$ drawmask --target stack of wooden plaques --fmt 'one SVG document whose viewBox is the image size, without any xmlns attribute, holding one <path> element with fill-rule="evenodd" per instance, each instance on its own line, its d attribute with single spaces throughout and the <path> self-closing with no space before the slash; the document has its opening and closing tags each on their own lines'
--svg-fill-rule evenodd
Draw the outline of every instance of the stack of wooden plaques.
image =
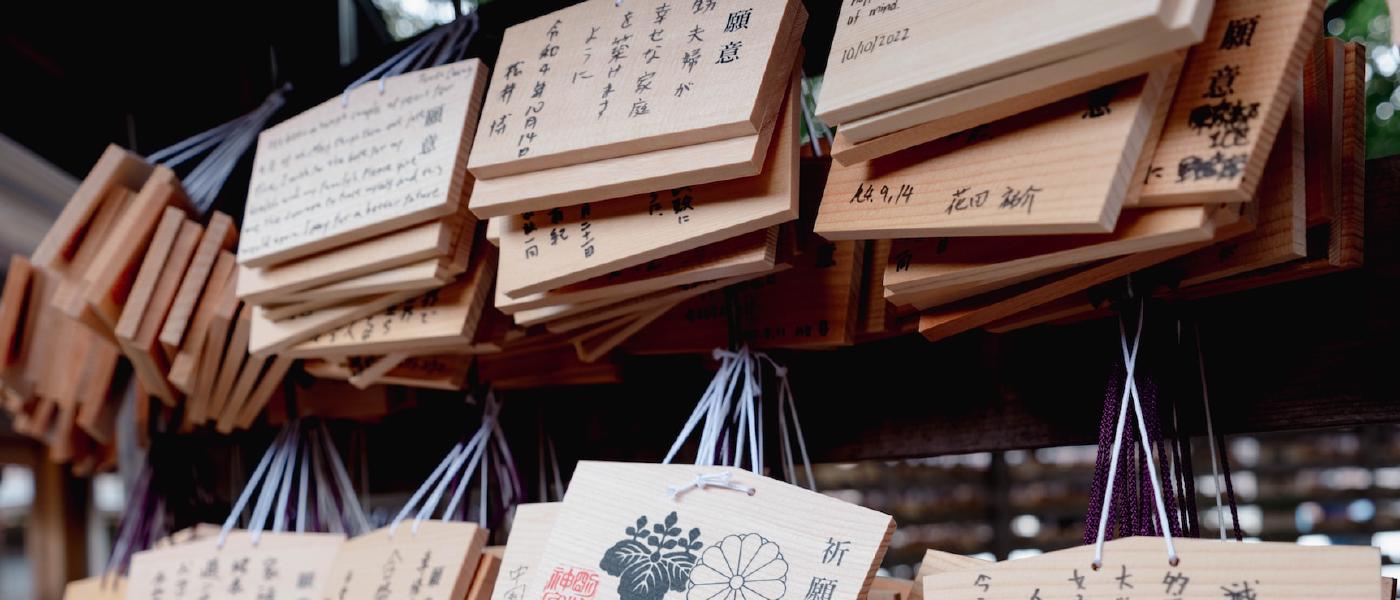
<svg viewBox="0 0 1400 600">
<path fill-rule="evenodd" d="M 1364 47 L 1331 38 L 1321 40 L 1305 63 L 1302 88 L 1293 105 L 1297 109 L 1279 135 L 1261 183 L 1257 204 L 1247 216 L 1257 224 L 1252 232 L 1197 251 L 1154 268 L 1145 281 L 1176 283 L 1156 293 L 1181 298 L 1197 298 L 1235 292 L 1360 267 L 1363 263 L 1365 152 L 1365 68 Z M 1006 331 L 1046 322 L 1071 322 L 1094 316 L 1103 311 L 1085 294 L 1076 294 L 990 325 L 993 331 Z"/>
<path fill-rule="evenodd" d="M 933 0 L 915 3 L 849 2 L 842 7 L 818 105 L 818 117 L 839 128 L 832 154 L 845 165 L 873 159 L 1125 80 L 1177 61 L 1177 52 L 1201 41 L 1216 0 L 1126 0 L 1105 5 L 1079 0 L 998 0 L 986 4 Z"/>
<path fill-rule="evenodd" d="M 1212 10 L 1204 40 L 1184 59 L 1172 44 L 1159 47 L 1176 58 L 1150 66 L 1147 73 L 868 161 L 833 167 L 827 182 L 815 231 L 831 239 L 890 240 L 883 278 L 884 296 L 904 317 L 904 329 L 915 329 L 934 340 L 1047 306 L 1094 286 L 1176 258 L 1188 267 L 1182 282 L 1189 285 L 1262 267 L 1234 251 L 1227 267 L 1205 257 L 1222 254 L 1205 246 L 1229 239 L 1236 244 L 1281 231 L 1301 238 L 1304 191 L 1304 66 L 1320 32 L 1321 0 L 1219 0 Z M 967 85 L 955 68 L 931 83 L 936 90 L 944 79 Z M 1121 10 L 1147 4 L 1184 8 L 1192 2 L 1122 3 Z M 1319 45 L 1313 59 L 1323 69 L 1325 48 Z M 959 20 L 944 20 L 946 30 L 964 27 Z M 1025 18 L 1044 19 L 1039 4 Z M 1313 132 L 1331 139 L 1331 128 Z M 1152 37 L 1133 38 L 1141 45 Z"/>
<path fill-rule="evenodd" d="M 221 429 L 250 424 L 285 372 L 286 359 L 274 359 L 272 368 L 247 356 L 247 317 L 233 293 L 236 232 L 231 217 L 215 212 L 204 226 L 194 219 L 184 190 L 173 172 L 112 145 L 99 159 L 31 258 L 14 257 L 0 302 L 0 332 L 4 339 L 3 374 L 6 404 L 21 431 L 46 439 L 56 460 L 71 461 L 80 472 L 101 466 L 113 456 L 115 415 L 133 378 L 137 386 L 138 431 L 150 414 L 149 395 L 171 409 L 183 405 L 185 422 L 192 425 L 218 419 Z"/>
<path fill-rule="evenodd" d="M 86 472 L 104 466 L 115 458 L 115 414 L 127 390 L 131 370 L 124 365 L 115 329 L 132 290 L 133 281 L 157 221 L 167 206 L 182 216 L 189 206 L 174 174 L 118 147 L 110 146 L 92 168 L 30 258 L 13 256 L 0 300 L 0 379 L 3 383 L 4 407 L 12 415 L 15 430 L 48 442 L 52 460 L 72 463 L 75 471 Z"/>
<path fill-rule="evenodd" d="M 469 164 L 477 182 L 469 205 L 477 216 L 490 219 L 501 253 L 494 307 L 510 316 L 517 330 L 491 362 L 499 366 L 572 345 L 579 361 L 594 362 L 671 308 L 687 300 L 740 282 L 758 280 L 790 266 L 780 249 L 780 225 L 797 218 L 800 97 L 799 47 L 807 16 L 801 2 L 792 0 L 722 8 L 715 3 L 588 1 L 507 29 Z"/>
<path fill-rule="evenodd" d="M 474 183 L 466 168 L 474 137 L 488 70 L 474 59 L 403 74 L 349 91 L 270 128 L 260 134 L 237 259 L 236 297 L 249 304 L 247 346 L 254 357 L 326 358 L 376 362 L 384 355 L 397 356 L 382 371 L 408 358 L 469 351 L 495 277 L 495 250 L 484 242 L 476 217 L 466 207 Z M 394 381 L 440 387 L 443 378 L 431 374 Z"/>
</svg>

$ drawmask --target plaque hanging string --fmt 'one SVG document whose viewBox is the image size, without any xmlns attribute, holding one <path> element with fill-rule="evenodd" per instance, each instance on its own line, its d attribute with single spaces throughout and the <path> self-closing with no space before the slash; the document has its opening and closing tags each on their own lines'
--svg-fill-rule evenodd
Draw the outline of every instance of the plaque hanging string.
<svg viewBox="0 0 1400 600">
<path fill-rule="evenodd" d="M 1091 566 L 1095 571 L 1102 567 L 1103 552 L 1114 488 L 1124 436 L 1129 401 L 1131 401 L 1137 418 L 1138 433 L 1146 446 L 1151 443 L 1134 375 L 1145 318 L 1145 301 L 1139 300 L 1139 311 L 1135 333 L 1130 349 L 1125 321 L 1122 315 L 1119 319 L 1120 345 L 1125 367 L 1124 387 L 1114 434 L 1107 477 L 1096 536 L 1094 558 Z M 1169 564 L 1176 566 L 1179 562 L 1179 557 L 1175 548 L 1154 456 L 1150 449 L 1144 452 L 1161 529 L 1166 546 Z"/>
</svg>

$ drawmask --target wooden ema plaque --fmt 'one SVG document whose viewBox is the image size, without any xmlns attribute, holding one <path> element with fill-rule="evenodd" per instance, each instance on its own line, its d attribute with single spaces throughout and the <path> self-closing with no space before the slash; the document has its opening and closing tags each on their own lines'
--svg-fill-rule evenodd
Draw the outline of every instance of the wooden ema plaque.
<svg viewBox="0 0 1400 600">
<path fill-rule="evenodd" d="M 860 307 L 860 286 L 867 243 L 862 241 L 823 242 L 814 236 L 811 245 L 793 259 L 791 269 L 746 282 L 734 288 L 735 305 L 731 307 L 723 290 L 710 292 L 685 301 L 645 328 L 623 345 L 632 353 L 646 354 L 707 352 L 717 347 L 728 347 L 730 339 L 728 320 L 731 309 L 737 309 L 740 331 L 734 332 L 744 341 L 760 348 L 820 348 L 850 344 L 854 339 Z"/>
<path fill-rule="evenodd" d="M 848 167 L 832 165 L 814 230 L 830 239 L 912 238 L 916 237 L 1092 233 L 1112 232 L 1160 95 L 1169 93 L 1170 67 L 1160 67 L 1149 76 L 1141 77 L 898 153 Z"/>
<path fill-rule="evenodd" d="M 1293 111 L 1276 138 L 1254 202 L 1258 204 L 1256 227 L 1252 232 L 1183 257 L 1170 265 L 1182 273 L 1181 286 L 1190 286 L 1283 263 L 1305 257 L 1307 252 L 1306 227 L 1306 198 L 1303 157 L 1304 151 L 1301 111 Z"/>
<path fill-rule="evenodd" d="M 1188 59 L 1138 204 L 1145 206 L 1247 202 L 1255 196 L 1269 152 L 1303 72 L 1304 63 L 1320 31 L 1323 0 L 1219 0 L 1203 43 L 1194 48 Z"/>
<path fill-rule="evenodd" d="M 476 58 L 465 61 L 416 71 L 361 86 L 325 102 L 260 133 L 242 227 L 239 263 L 251 267 L 264 267 L 453 214 L 468 192 L 471 180 L 464 166 L 470 151 L 487 70 Z"/>
<path fill-rule="evenodd" d="M 330 572 L 339 549 L 345 542 L 345 536 L 337 534 L 303 533 L 263 533 L 256 545 L 248 532 L 235 531 L 230 533 L 223 547 L 217 547 L 217 537 L 138 552 L 133 556 L 128 579 L 128 598 L 209 598 L 213 600 L 231 600 L 260 597 L 293 600 L 318 600 L 329 587 Z"/>
<path fill-rule="evenodd" d="M 834 143 L 833 156 L 844 165 L 867 160 L 1035 108 L 1148 72 L 1156 66 L 1171 60 L 1177 52 L 1202 40 L 1214 4 L 1214 0 L 1184 0 L 1177 3 L 1168 29 L 1162 33 L 1135 37 L 1129 41 L 1009 75 L 877 114 L 841 124 Z"/>
<path fill-rule="evenodd" d="M 69 582 L 65 587 L 63 600 L 127 600 L 127 578 L 114 575 L 104 574 L 99 576 Z"/>
<path fill-rule="evenodd" d="M 526 600 L 535 598 L 528 590 L 529 577 L 539 563 L 560 507 L 560 503 L 517 504 L 502 558 L 498 577 L 489 600 Z"/>
<path fill-rule="evenodd" d="M 589 0 L 506 29 L 469 165 L 476 178 L 487 179 L 651 151 L 753 135 L 778 107 L 760 100 L 785 87 L 793 55 L 791 49 L 781 47 L 805 10 L 798 1 L 673 3 L 662 0 L 639 0 L 619 5 L 613 0 Z"/>
<path fill-rule="evenodd" d="M 893 241 L 883 283 L 891 295 L 975 284 L 1058 267 L 1067 267 L 1106 258 L 1189 243 L 1210 241 L 1211 232 L 1202 228 L 1209 220 L 1211 210 L 1201 206 L 1124 211 L 1113 233 L 1057 236 L 946 238 Z"/>
<path fill-rule="evenodd" d="M 327 581 L 318 598 L 412 598 L 420 600 L 458 600 L 466 597 L 479 561 L 487 533 L 474 523 L 466 523 L 425 520 L 418 524 L 416 533 L 411 530 L 416 526 L 411 518 L 401 523 L 391 537 L 388 528 L 379 529 L 346 541 L 335 556 Z"/>
<path fill-rule="evenodd" d="M 1206 246 L 1209 242 L 1202 244 L 1191 244 L 1132 254 L 1069 270 L 1065 272 L 1030 281 L 966 300 L 924 311 L 919 315 L 918 330 L 928 341 L 936 341 L 990 324 L 1100 284 L 1187 254 Z M 1254 225 L 1240 218 L 1238 211 L 1227 208 L 1214 211 L 1210 227 L 1216 240 L 1228 239 L 1249 230 Z"/>
<path fill-rule="evenodd" d="M 158 342 L 157 337 L 168 315 L 203 232 L 198 224 L 185 218 L 183 211 L 172 207 L 166 210 L 151 241 L 150 249 L 146 252 L 126 304 L 117 323 L 115 334 L 147 392 L 158 397 L 168 406 L 174 406 L 180 396 L 169 383 L 167 377 L 171 356 Z"/>
<path fill-rule="evenodd" d="M 1169 31 L 1178 1 L 1128 0 L 1102 6 L 1067 0 L 999 0 L 991 6 L 941 0 L 907 3 L 859 0 L 843 3 L 816 112 L 827 124 L 838 125 L 1098 49 Z"/>
<path fill-rule="evenodd" d="M 1381 560 L 1377 548 L 1349 546 L 1305 547 L 1290 543 L 1243 543 L 1185 538 L 1174 538 L 1181 562 L 1174 566 L 1169 564 L 1161 538 L 1133 537 L 1106 542 L 1102 569 L 1093 570 L 1094 547 L 1084 546 L 1011 561 L 989 562 L 926 576 L 923 580 L 924 598 L 953 600 L 1020 600 L 1040 598 L 1082 598 L 1086 600 L 1118 600 L 1124 598 L 1167 598 L 1184 600 L 1331 599 L 1367 599 L 1377 597 Z"/>
<path fill-rule="evenodd" d="M 476 253 L 478 257 L 470 271 L 452 284 L 388 307 L 381 311 L 318 334 L 286 351 L 289 355 L 298 357 L 377 354 L 410 351 L 422 353 L 444 352 L 471 342 L 494 280 L 495 248 L 480 239 Z"/>
<path fill-rule="evenodd" d="M 482 218 L 497 217 L 625 197 L 659 190 L 698 185 L 758 175 L 762 171 L 775 132 L 779 127 L 778 111 L 769 111 L 757 134 L 716 141 L 664 149 L 477 181 L 471 201 L 471 210 Z M 793 27 L 778 64 L 793 64 L 790 48 L 797 48 L 801 42 L 802 27 Z M 762 104 L 785 102 L 784 96 L 760 98 Z M 800 77 L 800 70 L 794 69 L 793 77 Z M 774 93 L 788 93 L 785 88 Z"/>
<path fill-rule="evenodd" d="M 795 219 L 798 205 L 797 164 L 798 125 L 797 96 L 792 96 L 781 118 L 782 126 L 771 145 L 764 172 L 753 177 L 692 187 L 678 188 L 580 206 L 514 216 L 501 233 L 501 265 L 498 284 L 505 295 L 515 298 L 556 288 Z"/>
<path fill-rule="evenodd" d="M 498 287 L 495 296 L 495 307 L 508 314 L 540 307 L 582 303 L 611 298 L 623 298 L 676 286 L 772 270 L 776 258 L 779 228 L 774 226 L 651 261 L 546 292 L 527 295 L 515 300 L 507 296 Z"/>
<path fill-rule="evenodd" d="M 887 515 L 732 467 L 579 462 L 536 568 L 529 575 L 527 597 L 579 600 L 677 600 L 683 598 L 780 598 L 804 595 L 841 600 L 864 598 L 894 527 L 893 519 Z M 700 476 L 712 480 L 704 489 L 687 489 Z M 753 493 L 716 486 L 713 480 L 723 480 Z"/>
<path fill-rule="evenodd" d="M 171 206 L 185 210 L 189 203 L 175 174 L 166 167 L 156 167 L 113 227 L 113 231 L 121 234 L 107 237 L 84 275 L 86 307 L 78 304 L 63 311 L 69 316 L 94 325 L 98 331 L 113 329 L 129 294 L 137 271 L 156 227 L 166 207 Z"/>
<path fill-rule="evenodd" d="M 71 260 L 86 238 L 84 231 L 113 189 L 140 190 L 153 168 L 140 157 L 116 145 L 109 145 L 81 183 L 32 254 L 32 263 L 43 268 L 59 269 Z"/>
<path fill-rule="evenodd" d="M 420 224 L 374 238 L 279 265 L 260 268 L 239 266 L 238 296 L 246 301 L 257 304 L 271 303 L 306 290 L 425 260 L 436 259 L 448 254 L 457 231 L 451 219 Z"/>
</svg>

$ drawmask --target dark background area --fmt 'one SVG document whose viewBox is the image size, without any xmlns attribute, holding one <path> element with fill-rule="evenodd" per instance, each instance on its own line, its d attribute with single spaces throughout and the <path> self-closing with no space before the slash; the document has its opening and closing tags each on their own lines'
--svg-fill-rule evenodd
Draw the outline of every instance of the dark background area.
<svg viewBox="0 0 1400 600">
<path fill-rule="evenodd" d="M 230 3 L 157 0 L 153 1 L 75 3 L 53 2 L 9 3 L 0 19 L 0 73 L 4 73 L 5 107 L 0 113 L 0 131 L 80 179 L 108 143 L 118 143 L 145 155 L 256 108 L 271 90 L 287 82 L 294 86 L 283 109 L 271 119 L 270 125 L 326 100 L 412 40 L 395 41 L 372 0 L 350 0 L 356 16 L 356 61 L 340 65 L 340 3 L 336 0 L 246 0 Z M 575 0 L 496 0 L 479 6 L 480 28 L 466 53 L 493 66 L 504 28 L 574 4 Z M 805 34 L 807 74 L 823 72 L 840 2 L 808 0 L 809 23 Z M 215 207 L 237 218 L 241 216 L 252 152 L 248 153 L 225 187 Z"/>
</svg>

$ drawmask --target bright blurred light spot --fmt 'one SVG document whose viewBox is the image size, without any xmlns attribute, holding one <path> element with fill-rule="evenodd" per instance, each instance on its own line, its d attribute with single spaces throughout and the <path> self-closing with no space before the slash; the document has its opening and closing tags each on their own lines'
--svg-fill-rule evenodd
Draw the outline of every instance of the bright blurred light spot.
<svg viewBox="0 0 1400 600">
<path fill-rule="evenodd" d="M 1397 68 L 1397 58 L 1392 48 L 1388 47 L 1377 47 L 1378 52 L 1373 52 L 1373 58 L 1377 71 L 1382 75 L 1388 77 L 1394 74 Z"/>
<path fill-rule="evenodd" d="M 1017 466 L 1025 463 L 1028 456 L 1028 452 L 1024 450 L 1013 450 L 1005 452 L 1005 459 L 1008 465 Z"/>
<path fill-rule="evenodd" d="M 1352 502 L 1347 506 L 1346 511 L 1348 519 L 1357 523 L 1367 522 L 1374 518 L 1376 511 L 1374 503 L 1367 499 L 1359 499 Z"/>
<path fill-rule="evenodd" d="M 1376 107 L 1375 112 L 1378 119 L 1383 120 L 1388 120 L 1394 115 L 1394 106 L 1389 102 L 1381 102 Z"/>
<path fill-rule="evenodd" d="M 1008 560 L 1013 560 L 1041 555 L 1043 552 L 1038 549 L 1015 549 L 1010 552 L 1008 556 Z"/>
<path fill-rule="evenodd" d="M 1296 528 L 1299 532 L 1306 533 L 1311 531 L 1315 528 L 1317 524 L 1325 519 L 1325 513 L 1322 507 L 1316 502 L 1305 502 L 1298 505 L 1295 511 L 1295 524 Z"/>
<path fill-rule="evenodd" d="M 0 510 L 11 509 L 23 509 L 28 507 L 33 503 L 34 495 L 34 483 L 32 471 L 27 467 L 16 465 L 4 465 L 0 470 Z"/>
<path fill-rule="evenodd" d="M 1010 524 L 1012 532 L 1019 537 L 1032 538 L 1039 534 L 1041 530 L 1041 521 L 1034 515 L 1024 514 L 1014 518 Z"/>
<path fill-rule="evenodd" d="M 93 502 L 94 508 L 101 512 L 116 513 L 122 512 L 126 503 L 126 493 L 120 476 L 112 473 L 96 475 L 93 479 Z"/>
<path fill-rule="evenodd" d="M 1385 34 L 1389 29 L 1389 14 L 1385 14 L 1374 17 L 1368 24 L 1370 35 L 1379 37 Z"/>
<path fill-rule="evenodd" d="M 1380 549 L 1382 553 L 1389 557 L 1392 562 L 1400 562 L 1400 531 L 1386 531 L 1373 534 L 1371 541 L 1371 545 Z"/>
<path fill-rule="evenodd" d="M 1326 546 L 1331 545 L 1331 540 L 1327 535 L 1319 534 L 1312 534 L 1308 535 L 1303 535 L 1298 537 L 1297 544 L 1304 546 Z"/>
<path fill-rule="evenodd" d="M 1334 18 L 1327 23 L 1327 29 L 1330 35 L 1335 36 L 1340 35 L 1345 28 L 1346 24 L 1345 20 L 1341 18 Z"/>
<path fill-rule="evenodd" d="M 436 25 L 451 22 L 455 17 L 451 2 L 439 0 L 374 0 L 374 4 L 383 13 L 387 27 L 396 39 L 401 40 L 414 36 Z M 471 3 L 464 3 L 463 10 L 467 10 Z"/>
<path fill-rule="evenodd" d="M 982 560 L 991 561 L 995 561 L 996 559 L 994 554 L 990 552 L 980 552 L 969 556 L 972 558 L 976 558 Z"/>
<path fill-rule="evenodd" d="M 1370 487 L 1373 479 L 1371 470 L 1358 467 L 1338 467 L 1325 469 L 1320 472 L 1320 482 L 1325 488 L 1335 490 L 1364 490 Z M 1382 106 L 1391 107 L 1387 110 L 1393 113 L 1393 107 L 1387 103 L 1383 103 Z M 1390 118 L 1388 114 L 1381 118 Z M 1379 117 L 1380 105 L 1377 109 Z"/>
<path fill-rule="evenodd" d="M 1229 457 L 1233 464 L 1245 466 L 1253 466 L 1258 464 L 1260 453 L 1260 445 L 1257 439 L 1250 437 L 1236 437 L 1231 439 L 1230 444 L 1230 455 Z"/>
</svg>

